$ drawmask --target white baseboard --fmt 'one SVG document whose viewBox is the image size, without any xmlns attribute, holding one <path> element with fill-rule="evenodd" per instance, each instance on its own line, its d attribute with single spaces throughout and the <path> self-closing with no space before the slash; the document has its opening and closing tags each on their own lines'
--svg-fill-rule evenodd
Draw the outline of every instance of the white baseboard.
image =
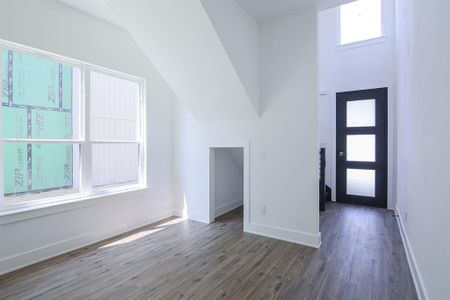
<svg viewBox="0 0 450 300">
<path fill-rule="evenodd" d="M 406 229 L 405 229 L 401 212 L 397 205 L 395 210 L 398 217 L 398 224 L 401 236 L 404 246 L 408 262 L 413 279 L 416 290 L 419 300 L 428 300 L 429 298 L 418 266 L 413 250 L 409 241 L 408 235 Z"/>
<path fill-rule="evenodd" d="M 210 223 L 208 214 L 206 214 L 201 212 L 193 211 L 189 211 L 188 209 L 187 214 L 187 218 L 190 220 L 208 224 Z"/>
<path fill-rule="evenodd" d="M 2 275 L 19 269 L 45 260 L 74 250 L 90 245 L 115 236 L 140 227 L 156 222 L 174 215 L 174 211 L 170 209 L 158 213 L 148 217 L 149 218 L 131 220 L 107 229 L 84 234 L 39 248 L 28 251 L 12 256 L 4 258 L 0 260 L 0 275 Z"/>
<path fill-rule="evenodd" d="M 245 224 L 244 229 L 245 232 L 261 235 L 272 238 L 282 240 L 299 244 L 316 248 L 319 248 L 321 243 L 321 234 L 319 233 L 316 235 L 310 234 L 289 229 L 282 228 L 264 225 L 260 224 L 251 223 L 249 224 Z"/>
<path fill-rule="evenodd" d="M 243 205 L 243 200 L 241 199 L 239 200 L 237 200 L 230 203 L 225 204 L 215 208 L 215 217 L 217 217 L 226 213 Z"/>
<path fill-rule="evenodd" d="M 177 207 L 179 208 L 174 208 L 174 216 L 181 217 L 179 218 L 184 218 L 195 221 L 210 224 L 208 216 L 201 212 L 191 211 L 184 209 L 186 208 L 181 208 Z"/>
<path fill-rule="evenodd" d="M 182 218 L 184 217 L 184 208 L 174 208 L 174 216 L 176 216 Z"/>
</svg>

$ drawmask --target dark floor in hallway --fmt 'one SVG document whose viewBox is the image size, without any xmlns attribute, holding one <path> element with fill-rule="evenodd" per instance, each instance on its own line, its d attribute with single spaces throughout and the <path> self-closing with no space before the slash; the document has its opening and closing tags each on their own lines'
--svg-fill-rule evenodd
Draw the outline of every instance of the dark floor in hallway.
<svg viewBox="0 0 450 300">
<path fill-rule="evenodd" d="M 179 219 L 170 219 L 67 254 L 0 277 L 0 299 L 214 299 L 417 299 L 399 231 L 392 211 L 381 209 L 340 204 L 328 203 L 326 211 L 321 214 L 322 245 L 320 250 L 242 232 L 242 210 L 238 209 L 218 218 L 217 222 L 211 225 Z"/>
</svg>

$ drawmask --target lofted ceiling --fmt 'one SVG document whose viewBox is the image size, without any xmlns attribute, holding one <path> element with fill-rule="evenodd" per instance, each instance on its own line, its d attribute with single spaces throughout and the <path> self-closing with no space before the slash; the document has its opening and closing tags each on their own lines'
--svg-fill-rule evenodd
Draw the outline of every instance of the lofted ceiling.
<svg viewBox="0 0 450 300">
<path fill-rule="evenodd" d="M 178 97 L 186 106 L 195 118 L 200 121 L 212 121 L 255 118 L 259 117 L 257 103 L 253 102 L 246 85 L 246 81 L 241 78 L 226 49 L 234 49 L 241 52 L 242 48 L 225 47 L 205 8 L 200 0 L 107 0 L 106 2 L 120 22 L 131 35 Z M 235 11 L 227 6 L 219 6 L 227 11 Z M 237 43 L 233 38 L 224 42 Z M 251 71 L 250 76 L 258 74 Z M 224 5 L 230 2 L 219 2 Z"/>
<path fill-rule="evenodd" d="M 261 22 L 286 15 L 288 15 L 300 10 L 316 6 L 320 8 L 328 8 L 353 1 L 355 0 L 236 0 L 256 21 Z M 122 27 L 120 23 L 117 19 L 105 0 L 56 0 L 58 1 L 72 7 L 91 15 L 92 16 L 117 26 Z M 223 0 L 227 2 L 231 0 Z"/>
<path fill-rule="evenodd" d="M 128 31 L 181 101 L 183 101 L 194 117 L 201 121 L 208 121 L 255 118 L 259 117 L 259 88 L 257 26 L 245 34 L 230 35 L 228 27 L 221 26 L 223 19 L 235 18 L 240 20 L 244 29 L 251 27 L 248 22 L 253 19 L 234 1 L 215 0 L 206 8 L 201 0 L 64 0 L 57 0 L 63 3 L 98 18 L 121 27 Z"/>
<path fill-rule="evenodd" d="M 315 7 L 316 0 L 236 0 L 247 12 L 254 17 L 256 21 L 261 22 L 291 14 L 304 9 L 309 8 Z"/>
<path fill-rule="evenodd" d="M 314 7 L 316 3 L 331 2 L 336 5 L 342 1 L 352 1 L 350 0 L 236 0 L 256 21 L 263 22 L 275 18 L 291 14 L 303 9 Z M 92 16 L 120 27 L 121 25 L 108 5 L 105 0 L 56 0 L 91 15 Z M 226 2 L 231 0 L 222 0 Z"/>
<path fill-rule="evenodd" d="M 64 4 L 86 13 L 96 18 L 127 30 L 149 58 L 172 89 L 197 119 L 203 121 L 255 118 L 259 117 L 259 45 L 258 24 L 263 22 L 317 6 L 321 3 L 333 3 L 352 0 L 132 0 L 56 0 Z M 228 22 L 233 19 L 233 24 Z"/>
<path fill-rule="evenodd" d="M 96 18 L 114 25 L 120 27 L 122 27 L 117 20 L 113 12 L 107 4 L 105 0 L 56 0 L 62 3 L 83 12 L 88 14 Z"/>
</svg>

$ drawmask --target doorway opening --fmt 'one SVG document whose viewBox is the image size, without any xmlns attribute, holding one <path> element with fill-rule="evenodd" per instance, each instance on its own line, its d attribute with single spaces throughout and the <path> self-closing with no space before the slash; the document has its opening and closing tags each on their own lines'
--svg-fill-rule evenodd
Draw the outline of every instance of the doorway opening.
<svg viewBox="0 0 450 300">
<path fill-rule="evenodd" d="M 243 147 L 218 147 L 216 148 L 210 148 L 210 180 L 209 184 L 210 212 L 210 223 L 215 221 L 218 218 L 227 214 L 239 214 L 242 219 L 244 214 L 245 184 L 245 167 L 244 160 L 245 152 Z"/>
<path fill-rule="evenodd" d="M 379 88 L 375 89 L 354 91 L 337 93 L 336 98 L 336 192 L 337 202 L 352 204 L 372 206 L 387 208 L 387 102 L 388 88 Z"/>
<path fill-rule="evenodd" d="M 318 29 L 317 33 L 319 70 L 319 115 L 320 129 L 319 136 L 322 161 L 321 160 L 320 206 L 321 210 L 340 206 L 335 202 L 393 209 L 395 205 L 394 175 L 395 171 L 395 105 L 394 88 L 396 84 L 395 67 L 395 39 L 391 38 L 395 36 L 395 3 L 388 0 L 367 1 L 357 0 L 347 4 L 325 7 L 318 10 Z"/>
</svg>

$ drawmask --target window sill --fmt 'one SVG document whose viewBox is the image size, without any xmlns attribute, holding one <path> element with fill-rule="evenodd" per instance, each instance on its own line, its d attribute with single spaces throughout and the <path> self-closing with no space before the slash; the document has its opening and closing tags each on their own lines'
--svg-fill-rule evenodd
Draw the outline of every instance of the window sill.
<svg viewBox="0 0 450 300">
<path fill-rule="evenodd" d="M 84 194 L 77 194 L 70 198 L 66 197 L 59 199 L 58 198 L 31 205 L 16 205 L 4 208 L 0 212 L 0 225 L 8 224 L 49 215 L 82 208 L 98 204 L 98 200 L 105 197 L 146 190 L 148 186 L 139 184 L 131 185 L 119 187 L 112 187 L 94 191 L 88 195 Z"/>
<path fill-rule="evenodd" d="M 383 43 L 387 40 L 387 36 L 381 36 L 379 37 L 370 39 L 356 42 L 346 44 L 338 45 L 336 46 L 337 50 L 342 51 L 348 50 L 356 48 L 365 47 Z"/>
</svg>

